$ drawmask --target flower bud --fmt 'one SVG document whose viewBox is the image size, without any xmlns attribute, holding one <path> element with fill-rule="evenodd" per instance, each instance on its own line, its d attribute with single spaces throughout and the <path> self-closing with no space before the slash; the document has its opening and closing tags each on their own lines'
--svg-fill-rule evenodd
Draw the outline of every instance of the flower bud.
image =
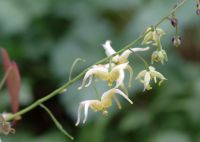
<svg viewBox="0 0 200 142">
<path fill-rule="evenodd" d="M 15 129 L 11 128 L 11 126 L 10 122 L 5 121 L 5 117 L 4 119 L 3 115 L 0 115 L 0 134 L 8 135 L 10 133 L 15 133 Z"/>
<path fill-rule="evenodd" d="M 196 12 L 196 14 L 200 16 L 200 9 L 197 9 Z"/>
<path fill-rule="evenodd" d="M 198 4 L 197 3 L 197 7 L 196 14 L 199 15 L 200 15 L 200 5 Z"/>
<path fill-rule="evenodd" d="M 172 42 L 175 47 L 177 47 L 181 45 L 181 37 L 179 36 L 175 36 L 172 38 Z"/>
<path fill-rule="evenodd" d="M 157 62 L 161 62 L 163 65 L 164 61 L 168 61 L 168 58 L 166 53 L 165 50 L 161 49 L 162 50 L 157 50 L 152 53 L 151 60 L 152 65 L 154 62 L 154 61 Z"/>
<path fill-rule="evenodd" d="M 171 24 L 173 27 L 177 27 L 178 23 L 178 19 L 174 17 L 170 19 L 171 23 Z"/>
</svg>

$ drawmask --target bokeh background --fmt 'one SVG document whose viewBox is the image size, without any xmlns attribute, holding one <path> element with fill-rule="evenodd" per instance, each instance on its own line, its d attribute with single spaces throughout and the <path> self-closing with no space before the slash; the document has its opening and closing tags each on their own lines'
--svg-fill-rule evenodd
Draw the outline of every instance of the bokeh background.
<svg viewBox="0 0 200 142">
<path fill-rule="evenodd" d="M 22 77 L 22 85 L 20 95 L 20 109 L 24 108 L 36 100 L 44 96 L 68 81 L 70 68 L 73 62 L 77 58 L 86 59 L 86 63 L 79 63 L 75 68 L 73 72 L 73 76 L 79 73 L 88 66 L 105 57 L 104 51 L 101 45 L 108 39 L 112 40 L 113 47 L 118 50 L 125 46 L 139 36 L 149 26 L 154 24 L 167 14 L 177 2 L 176 0 L 102 0 L 0 0 L 0 46 L 7 49 L 11 58 L 18 63 Z M 75 127 L 78 105 L 81 100 L 97 98 L 93 87 L 79 91 L 76 88 L 81 84 L 81 80 L 71 86 L 65 94 L 59 95 L 45 103 L 63 125 L 66 130 L 75 137 L 75 141 L 80 142 L 103 142 L 107 141 L 124 142 L 200 142 L 200 30 L 200 17 L 195 14 L 196 8 L 196 4 L 194 0 L 189 0 L 176 14 L 179 20 L 179 32 L 182 38 L 182 44 L 180 48 L 173 47 L 171 40 L 175 31 L 168 21 L 160 26 L 168 33 L 162 39 L 163 46 L 168 54 L 169 61 L 163 65 L 155 64 L 155 67 L 165 75 L 168 80 L 160 87 L 154 86 L 154 90 L 142 92 L 142 85 L 133 80 L 133 85 L 129 90 L 130 98 L 135 102 L 132 106 L 122 99 L 123 109 L 119 111 L 114 103 L 109 112 L 109 116 L 105 117 L 99 113 L 89 112 L 89 117 L 86 124 Z M 38 107 L 32 111 L 24 115 L 21 121 L 16 125 L 17 134 L 6 136 L 1 136 L 2 142 L 11 142 L 15 141 L 22 142 L 65 142 L 70 140 L 57 130 L 51 119 L 45 111 Z M 7 92 L 4 88 L 0 93 L 0 108 L 1 112 L 10 110 Z M 134 68 L 134 78 L 144 67 L 142 62 L 133 56 L 130 56 L 131 64 Z M 101 94 L 106 88 L 105 84 L 97 83 L 96 87 Z M 148 53 L 139 54 L 150 61 L 150 55 L 156 49 L 152 48 Z M 3 72 L 1 67 L 0 71 L 2 77 Z"/>
</svg>

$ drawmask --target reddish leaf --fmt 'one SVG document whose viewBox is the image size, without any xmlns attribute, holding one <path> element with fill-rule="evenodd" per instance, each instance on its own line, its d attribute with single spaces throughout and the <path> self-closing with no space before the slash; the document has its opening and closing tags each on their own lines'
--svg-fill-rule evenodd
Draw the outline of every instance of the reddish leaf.
<svg viewBox="0 0 200 142">
<path fill-rule="evenodd" d="M 5 49 L 1 48 L 1 52 L 3 60 L 4 71 L 5 73 L 11 68 L 10 72 L 6 80 L 6 83 L 10 98 L 11 106 L 12 106 L 12 110 L 14 113 L 18 111 L 19 107 L 19 99 L 20 83 L 20 75 L 18 67 L 16 63 L 15 62 L 11 62 L 7 52 Z"/>
<path fill-rule="evenodd" d="M 9 68 L 11 66 L 11 62 L 7 52 L 4 48 L 1 48 L 1 53 L 3 61 L 4 72 L 5 71 L 6 72 Z"/>
</svg>

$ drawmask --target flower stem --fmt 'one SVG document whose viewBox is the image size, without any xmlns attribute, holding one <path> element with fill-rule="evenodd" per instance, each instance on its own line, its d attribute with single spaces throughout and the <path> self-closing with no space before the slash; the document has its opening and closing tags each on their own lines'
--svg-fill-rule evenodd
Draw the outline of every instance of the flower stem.
<svg viewBox="0 0 200 142">
<path fill-rule="evenodd" d="M 168 15 L 164 17 L 158 22 L 157 23 L 156 25 L 155 23 L 155 29 L 157 27 L 162 23 L 169 18 L 169 16 L 173 14 L 173 13 L 177 11 L 177 9 L 181 7 L 187 0 L 182 0 L 182 1 L 176 4 L 175 6 Z"/>
<path fill-rule="evenodd" d="M 101 99 L 101 97 L 98 90 L 96 86 L 95 79 L 93 82 L 93 87 L 95 91 L 95 93 L 99 100 Z"/>
<path fill-rule="evenodd" d="M 10 66 L 3 77 L 3 78 L 0 82 L 0 91 L 3 86 L 6 80 L 10 73 L 12 69 L 12 67 Z"/>
<path fill-rule="evenodd" d="M 40 107 L 44 109 L 49 115 L 55 124 L 58 129 L 66 136 L 72 140 L 74 140 L 74 136 L 73 138 L 63 127 L 54 116 L 52 113 L 45 105 L 41 104 L 40 103 Z"/>
<path fill-rule="evenodd" d="M 149 69 L 149 65 L 145 59 L 141 56 L 130 49 L 128 50 L 130 50 L 134 53 L 136 54 L 133 54 L 137 56 L 135 57 L 138 57 L 144 64 L 147 71 Z"/>
<path fill-rule="evenodd" d="M 74 68 L 77 63 L 81 61 L 84 62 L 85 62 L 85 60 L 80 58 L 79 58 L 75 59 L 75 60 L 72 65 L 70 71 L 69 75 L 69 79 L 70 81 L 72 77 L 72 73 Z"/>
</svg>

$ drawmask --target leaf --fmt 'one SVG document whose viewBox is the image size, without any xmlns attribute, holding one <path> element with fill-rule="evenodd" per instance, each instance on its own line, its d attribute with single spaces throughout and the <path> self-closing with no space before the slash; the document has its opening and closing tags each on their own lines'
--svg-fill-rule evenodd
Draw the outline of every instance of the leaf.
<svg viewBox="0 0 200 142">
<path fill-rule="evenodd" d="M 5 49 L 1 48 L 1 54 L 3 59 L 3 63 L 4 71 L 5 73 L 9 71 L 10 69 L 10 72 L 6 80 L 6 84 L 9 94 L 12 110 L 14 113 L 18 111 L 19 107 L 19 99 L 20 83 L 21 82 L 19 70 L 17 65 L 14 61 L 12 62 L 11 62 L 7 52 Z"/>
</svg>

